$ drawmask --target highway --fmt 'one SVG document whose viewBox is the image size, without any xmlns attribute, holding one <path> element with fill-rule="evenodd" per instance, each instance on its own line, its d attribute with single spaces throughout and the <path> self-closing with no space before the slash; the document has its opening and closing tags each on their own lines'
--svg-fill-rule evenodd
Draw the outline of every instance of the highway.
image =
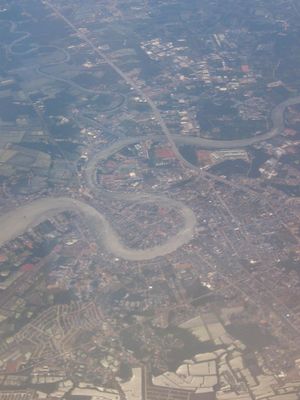
<svg viewBox="0 0 300 400">
<path fill-rule="evenodd" d="M 0 246 L 24 232 L 31 227 L 38 225 L 42 221 L 63 211 L 72 211 L 80 215 L 88 221 L 88 225 L 93 229 L 98 239 L 108 252 L 112 253 L 119 257 L 133 261 L 148 260 L 173 252 L 193 238 L 196 225 L 196 217 L 193 211 L 182 203 L 167 196 L 144 193 L 117 193 L 107 192 L 97 187 L 95 177 L 97 165 L 100 160 L 106 159 L 126 146 L 139 142 L 148 138 L 156 140 L 161 140 L 166 138 L 181 164 L 186 167 L 191 168 L 199 173 L 199 169 L 185 160 L 178 150 L 177 145 L 188 144 L 208 149 L 233 149 L 248 146 L 281 134 L 284 128 L 284 112 L 286 107 L 300 103 L 300 96 L 291 98 L 275 107 L 271 115 L 273 128 L 261 135 L 246 139 L 226 141 L 214 140 L 197 137 L 188 137 L 175 134 L 171 134 L 153 100 L 146 96 L 142 89 L 117 66 L 101 51 L 64 16 L 47 0 L 43 1 L 58 17 L 63 19 L 81 39 L 85 42 L 143 98 L 148 102 L 156 119 L 161 127 L 163 135 L 149 135 L 123 139 L 114 143 L 94 155 L 88 163 L 85 172 L 86 183 L 95 194 L 104 194 L 112 198 L 137 203 L 151 202 L 176 209 L 182 216 L 184 220 L 184 227 L 164 243 L 147 249 L 139 250 L 126 247 L 122 241 L 121 237 L 114 231 L 106 217 L 94 208 L 82 201 L 64 197 L 53 197 L 43 198 L 22 206 L 10 212 L 0 216 L 0 223 L 3 228 L 0 233 Z M 15 40 L 12 45 L 25 39 L 27 35 Z M 67 79 L 63 82 L 70 83 Z M 79 89 L 85 89 L 78 85 Z"/>
<path fill-rule="evenodd" d="M 93 51 L 101 57 L 127 84 L 135 90 L 137 94 L 147 102 L 151 109 L 155 118 L 159 124 L 163 133 L 166 137 L 176 156 L 183 166 L 185 166 L 194 170 L 199 170 L 194 165 L 190 163 L 182 156 L 177 147 L 175 141 L 179 144 L 185 144 L 196 145 L 203 148 L 210 149 L 232 149 L 244 147 L 269 139 L 280 134 L 284 126 L 284 120 L 283 116 L 285 108 L 291 105 L 298 104 L 300 101 L 300 96 L 289 99 L 275 107 L 272 113 L 271 117 L 273 128 L 263 134 L 249 138 L 233 140 L 214 140 L 197 137 L 183 137 L 179 135 L 173 135 L 170 131 L 162 117 L 160 112 L 152 99 L 136 84 L 134 80 L 129 77 L 102 51 L 83 33 L 79 31 L 73 23 L 68 19 L 51 3 L 47 0 L 43 0 L 43 3 L 49 7 L 57 17 L 61 18 L 81 39 L 93 49 Z"/>
<path fill-rule="evenodd" d="M 59 9 L 47 0 L 43 0 L 43 3 L 49 7 L 57 17 L 62 19 L 76 34 L 83 41 L 90 46 L 92 50 L 102 58 L 129 86 L 135 90 L 138 95 L 148 103 L 156 120 L 159 124 L 163 133 L 167 139 L 178 160 L 186 167 L 199 170 L 194 165 L 190 163 L 182 156 L 177 147 L 176 143 L 180 145 L 191 145 L 206 149 L 216 150 L 227 149 L 235 149 L 249 146 L 272 138 L 282 133 L 284 126 L 284 112 L 287 107 L 293 105 L 300 103 L 300 96 L 290 98 L 276 106 L 271 113 L 272 128 L 268 131 L 262 134 L 248 138 L 229 140 L 217 140 L 198 137 L 184 136 L 171 133 L 154 101 L 143 91 L 133 79 L 128 76 L 102 51 L 83 33 L 78 30 L 75 25 L 60 12 Z M 66 79 L 56 78 L 44 72 L 39 67 L 39 72 L 50 78 L 60 80 L 74 86 L 74 82 Z M 76 84 L 77 87 L 85 91 L 90 91 L 86 89 Z M 160 135 L 155 135 L 155 137 L 160 138 Z"/>
</svg>

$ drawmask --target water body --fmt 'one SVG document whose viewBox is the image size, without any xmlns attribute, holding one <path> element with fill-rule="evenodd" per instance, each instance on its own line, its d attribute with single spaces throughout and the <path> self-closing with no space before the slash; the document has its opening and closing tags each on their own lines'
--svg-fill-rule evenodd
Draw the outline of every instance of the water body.
<svg viewBox="0 0 300 400">
<path fill-rule="evenodd" d="M 196 225 L 196 218 L 192 210 L 180 202 L 159 196 L 139 193 L 135 194 L 123 193 L 117 193 L 118 198 L 128 201 L 156 202 L 171 205 L 171 202 L 182 214 L 185 222 L 183 228 L 175 235 L 169 239 L 166 243 L 143 250 L 138 250 L 127 248 L 122 242 L 119 236 L 114 232 L 109 223 L 102 214 L 92 207 L 80 201 L 64 197 L 60 198 L 44 198 L 18 208 L 12 212 L 3 215 L 0 219 L 0 224 L 7 228 L 0 233 L 0 245 L 22 233 L 30 227 L 36 225 L 50 216 L 68 210 L 81 213 L 85 218 L 89 219 L 90 225 L 99 235 L 99 239 L 108 251 L 122 258 L 134 261 L 143 260 L 148 260 L 171 253 L 184 244 L 189 242 L 193 237 L 194 230 Z M 279 134 L 283 130 L 284 124 L 284 111 L 288 106 L 300 103 L 300 96 L 288 100 L 277 106 L 272 113 L 272 117 L 274 128 L 270 131 L 259 137 L 229 142 L 225 142 L 230 148 L 239 147 L 242 145 L 249 145 L 249 141 L 254 141 L 265 140 Z M 87 166 L 86 175 L 88 185 L 92 188 L 96 188 L 94 178 L 97 164 L 100 159 L 106 158 L 130 144 L 135 143 L 142 139 L 130 138 L 119 142 L 114 143 L 90 161 Z M 202 142 L 205 139 L 181 137 L 177 134 L 178 142 L 184 142 L 188 140 L 194 140 Z M 214 144 L 222 148 L 224 141 L 218 141 Z M 207 140 L 210 143 L 216 141 Z"/>
<path fill-rule="evenodd" d="M 72 211 L 78 214 L 86 220 L 89 226 L 95 233 L 97 239 L 105 248 L 108 252 L 112 253 L 121 258 L 133 261 L 149 260 L 172 252 L 192 239 L 196 222 L 193 211 L 188 208 L 183 209 L 183 215 L 185 222 L 183 229 L 169 239 L 164 244 L 141 250 L 137 250 L 126 247 L 119 236 L 113 229 L 108 221 L 99 211 L 87 204 L 78 200 L 65 197 L 49 197 L 34 201 L 0 217 L 0 226 L 7 228 L 0 231 L 0 246 L 13 239 L 27 230 L 37 225 L 46 219 L 64 211 Z"/>
<path fill-rule="evenodd" d="M 117 193 L 117 197 L 127 201 L 154 202 L 173 206 L 180 211 L 184 219 L 184 227 L 176 234 L 167 240 L 164 244 L 141 250 L 130 249 L 123 244 L 122 240 L 102 214 L 94 208 L 84 202 L 66 197 L 54 198 L 49 197 L 34 201 L 0 217 L 0 224 L 6 228 L 0 232 L 0 245 L 1 245 L 19 235 L 31 227 L 38 225 L 41 221 L 62 211 L 73 211 L 88 220 L 89 227 L 94 230 L 100 242 L 109 252 L 126 259 L 134 261 L 143 260 L 148 260 L 171 253 L 184 244 L 189 242 L 193 237 L 196 222 L 196 218 L 192 210 L 180 202 L 161 196 L 139 193 L 134 194 L 124 193 Z M 83 37 L 86 43 L 99 55 L 103 58 L 111 69 L 133 87 L 137 93 L 146 99 L 162 129 L 164 136 L 160 135 L 159 138 L 167 138 L 179 159 L 182 159 L 175 144 L 180 145 L 191 145 L 211 149 L 226 149 L 245 147 L 281 134 L 284 128 L 284 111 L 288 106 L 300 103 L 300 96 L 292 98 L 281 103 L 274 109 L 271 115 L 273 126 L 271 130 L 261 135 L 250 138 L 226 141 L 205 139 L 196 137 L 186 137 L 179 135 L 171 135 L 154 102 L 149 98 L 103 53 L 94 46 L 84 35 Z M 125 146 L 146 139 L 131 138 L 115 143 L 104 151 L 101 157 L 107 157 Z M 91 188 L 95 187 L 94 179 L 97 165 L 99 158 L 95 157 L 88 165 L 86 172 L 87 182 Z M 18 32 L 24 35 L 12 43 L 10 47 L 11 53 L 13 47 L 28 36 L 27 32 Z M 64 79 L 63 81 L 82 90 L 87 91 L 79 85 Z M 61 16 L 72 30 L 77 30 L 65 17 Z M 152 138 L 156 135 L 148 135 Z M 13 26 L 12 31 L 16 31 Z M 60 60 L 57 64 L 62 63 Z"/>
</svg>

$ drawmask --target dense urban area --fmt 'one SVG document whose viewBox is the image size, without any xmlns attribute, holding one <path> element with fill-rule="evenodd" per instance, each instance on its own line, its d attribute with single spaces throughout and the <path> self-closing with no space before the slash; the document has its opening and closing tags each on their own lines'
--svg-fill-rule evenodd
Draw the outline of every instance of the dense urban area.
<svg viewBox="0 0 300 400">
<path fill-rule="evenodd" d="M 0 400 L 300 400 L 300 395 L 300 184 L 300 3 L 294 0 L 0 0 Z"/>
</svg>

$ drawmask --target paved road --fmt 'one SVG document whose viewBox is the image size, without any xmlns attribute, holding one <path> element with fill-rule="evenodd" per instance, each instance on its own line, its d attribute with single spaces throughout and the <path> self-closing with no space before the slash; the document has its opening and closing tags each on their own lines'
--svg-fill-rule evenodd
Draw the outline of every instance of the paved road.
<svg viewBox="0 0 300 400">
<path fill-rule="evenodd" d="M 164 244 L 141 250 L 132 249 L 125 246 L 120 237 L 113 229 L 105 217 L 93 207 L 81 201 L 65 197 L 56 198 L 50 197 L 34 201 L 0 217 L 0 226 L 6 228 L 0 231 L 0 246 L 49 217 L 66 210 L 73 211 L 79 214 L 88 220 L 89 225 L 106 249 L 117 256 L 134 261 L 151 259 L 171 253 L 192 239 L 196 223 L 196 218 L 192 210 L 180 202 L 169 198 L 165 196 L 142 193 L 117 193 L 118 199 L 139 203 L 154 202 L 164 206 L 173 207 L 182 214 L 184 221 L 184 226 L 178 233 L 167 240 Z M 53 11 L 56 15 L 61 18 L 98 54 L 142 97 L 147 101 L 165 136 L 182 164 L 190 168 L 197 169 L 185 160 L 177 149 L 177 144 L 189 144 L 209 149 L 229 149 L 245 147 L 270 138 L 280 134 L 284 128 L 284 111 L 288 106 L 300 103 L 300 96 L 292 98 L 278 105 L 273 111 L 271 116 L 273 127 L 270 131 L 258 136 L 246 139 L 226 141 L 213 140 L 195 137 L 186 137 L 171 134 L 155 104 L 132 79 L 127 77 L 120 69 L 83 34 L 48 1 L 44 1 Z M 111 145 L 102 151 L 89 161 L 86 170 L 87 183 L 94 192 L 100 191 L 96 184 L 95 177 L 96 166 L 99 161 L 107 158 L 124 147 L 138 142 L 148 137 L 160 140 L 164 135 L 151 135 L 125 139 Z M 13 44 L 25 39 L 25 35 L 16 40 Z M 110 193 L 111 198 L 116 194 Z"/>
<path fill-rule="evenodd" d="M 1 226 L 6 226 L 7 230 L 0 232 L 0 246 L 6 242 L 21 234 L 31 227 L 36 226 L 45 219 L 67 210 L 76 212 L 86 219 L 90 227 L 94 230 L 96 235 L 108 251 L 120 257 L 130 260 L 147 260 L 173 252 L 178 248 L 192 239 L 196 223 L 196 217 L 191 209 L 187 207 L 182 203 L 164 196 L 160 196 L 149 194 L 137 193 L 106 193 L 110 198 L 116 198 L 135 203 L 155 203 L 165 207 L 173 207 L 182 215 L 184 222 L 183 228 L 164 243 L 147 249 L 141 250 L 132 249 L 125 246 L 119 236 L 113 229 L 110 224 L 103 215 L 94 208 L 84 202 L 64 197 L 56 198 L 52 197 L 41 199 L 20 207 L 15 210 L 0 217 L 0 222 Z M 97 162 L 99 161 L 100 154 L 90 163 L 86 174 L 87 178 L 87 182 L 94 192 L 102 194 L 102 191 L 98 188 L 94 181 Z M 101 153 L 101 159 L 105 159 L 127 145 L 138 142 L 142 139 L 134 138 L 117 143 Z M 59 80 L 74 86 L 74 83 L 66 79 L 60 79 L 44 72 L 40 67 L 36 71 L 48 77 Z M 68 60 L 68 55 L 65 54 L 65 59 L 47 65 L 52 65 L 64 63 Z M 23 40 L 30 34 L 24 36 L 13 43 Z M 79 85 L 76 85 L 76 88 L 87 91 Z"/>
<path fill-rule="evenodd" d="M 51 2 L 44 0 L 44 3 L 53 11 L 56 16 L 60 18 L 97 54 L 130 86 L 135 90 L 137 94 L 147 102 L 151 109 L 155 118 L 159 124 L 163 133 L 171 146 L 179 161 L 190 168 L 195 169 L 195 166 L 191 164 L 182 156 L 175 143 L 182 144 L 186 144 L 195 145 L 207 149 L 234 149 L 249 146 L 271 138 L 280 134 L 284 128 L 284 111 L 288 106 L 300 103 L 300 96 L 291 98 L 281 103 L 273 109 L 271 116 L 272 125 L 272 129 L 260 135 L 249 138 L 230 140 L 215 140 L 198 137 L 189 137 L 180 135 L 172 134 L 166 124 L 160 112 L 155 103 L 143 90 L 136 82 L 125 73 L 102 51 L 83 33 L 77 29 L 75 25 L 58 10 Z M 74 82 L 64 79 L 64 82 L 74 86 Z M 51 77 L 51 75 L 43 72 L 40 69 L 39 72 Z M 61 81 L 63 79 L 52 77 Z M 157 135 L 158 139 L 161 136 Z"/>
<path fill-rule="evenodd" d="M 271 118 L 272 128 L 268 131 L 262 134 L 248 138 L 229 140 L 216 140 L 199 137 L 185 136 L 178 134 L 171 134 L 164 122 L 158 110 L 152 100 L 144 95 L 143 96 L 150 105 L 155 116 L 165 135 L 154 134 L 127 138 L 115 143 L 114 146 L 121 148 L 127 145 L 137 143 L 148 138 L 160 141 L 166 137 L 173 149 L 176 148 L 175 154 L 182 163 L 193 169 L 198 168 L 186 161 L 177 149 L 177 145 L 190 145 L 205 149 L 215 150 L 230 149 L 236 149 L 246 147 L 272 138 L 281 134 L 284 129 L 284 112 L 287 107 L 293 105 L 300 103 L 300 96 L 293 97 L 281 103 L 274 108 L 271 114 Z M 68 79 L 60 78 L 45 72 L 41 69 L 53 65 L 60 64 L 66 62 L 64 60 L 37 67 L 37 72 L 51 79 L 63 82 L 84 92 L 98 94 L 98 91 L 91 89 L 87 89 L 78 84 Z M 141 96 L 141 89 L 134 87 Z M 130 80 L 132 84 L 134 83 Z"/>
<path fill-rule="evenodd" d="M 274 127 L 269 131 L 261 135 L 250 138 L 228 141 L 212 140 L 203 138 L 181 137 L 180 135 L 176 138 L 170 131 L 161 115 L 159 110 L 154 102 L 133 79 L 128 76 L 102 51 L 83 33 L 67 18 L 62 14 L 58 8 L 53 5 L 50 1 L 44 0 L 44 3 L 52 10 L 55 15 L 63 20 L 84 42 L 90 46 L 92 50 L 102 58 L 126 83 L 132 87 L 141 98 L 145 99 L 152 110 L 153 114 L 160 126 L 163 133 L 167 139 L 179 161 L 185 166 L 192 169 L 197 169 L 194 165 L 190 163 L 182 156 L 177 147 L 175 141 L 178 143 L 195 145 L 209 149 L 230 149 L 243 147 L 251 145 L 261 141 L 269 139 L 281 133 L 284 125 L 283 114 L 286 107 L 300 102 L 300 96 L 298 97 L 292 98 L 280 104 L 273 110 L 271 118 Z"/>
</svg>

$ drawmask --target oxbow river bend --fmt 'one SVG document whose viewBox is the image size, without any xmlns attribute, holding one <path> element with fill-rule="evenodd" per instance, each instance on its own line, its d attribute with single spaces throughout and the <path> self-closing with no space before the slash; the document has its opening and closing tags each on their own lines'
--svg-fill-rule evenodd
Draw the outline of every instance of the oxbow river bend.
<svg viewBox="0 0 300 400">
<path fill-rule="evenodd" d="M 64 211 L 71 211 L 86 219 L 90 228 L 94 231 L 96 236 L 107 251 L 118 257 L 133 261 L 148 260 L 171 253 L 190 241 L 193 237 L 196 225 L 196 217 L 193 211 L 182 203 L 163 196 L 139 193 L 129 194 L 118 194 L 125 200 L 140 202 L 152 202 L 166 204 L 175 208 L 183 217 L 184 223 L 181 229 L 164 243 L 153 247 L 141 250 L 126 247 L 123 243 L 121 237 L 114 230 L 106 217 L 93 207 L 82 201 L 66 197 L 49 197 L 40 199 L 19 207 L 7 213 L 0 216 L 0 246 L 11 240 L 50 217 Z M 300 103 L 300 95 L 289 99 L 281 103 L 272 111 L 271 118 L 273 126 L 271 130 L 259 136 L 239 140 L 219 141 L 193 137 L 182 137 L 174 134 L 174 141 L 178 144 L 192 144 L 203 148 L 218 149 L 240 148 L 254 144 L 271 138 L 282 133 L 284 126 L 284 112 L 287 107 Z M 93 178 L 96 166 L 98 160 L 109 156 L 118 151 L 123 147 L 136 142 L 138 138 L 132 138 L 116 143 L 93 158 L 87 167 L 87 184 L 95 189 L 95 183 Z M 155 139 L 159 140 L 164 136 L 155 136 Z"/>
</svg>

